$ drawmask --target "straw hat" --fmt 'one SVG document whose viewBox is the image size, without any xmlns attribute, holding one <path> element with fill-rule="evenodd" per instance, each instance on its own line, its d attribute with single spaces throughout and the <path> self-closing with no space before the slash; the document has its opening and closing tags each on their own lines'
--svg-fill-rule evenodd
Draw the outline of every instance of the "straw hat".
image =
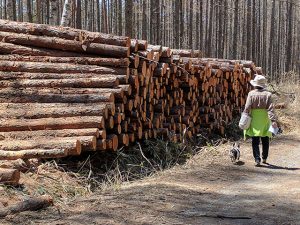
<svg viewBox="0 0 300 225">
<path fill-rule="evenodd" d="M 252 80 L 250 82 L 252 86 L 257 87 L 266 88 L 266 83 L 267 81 L 265 77 L 261 75 L 255 74 L 255 78 Z"/>
</svg>

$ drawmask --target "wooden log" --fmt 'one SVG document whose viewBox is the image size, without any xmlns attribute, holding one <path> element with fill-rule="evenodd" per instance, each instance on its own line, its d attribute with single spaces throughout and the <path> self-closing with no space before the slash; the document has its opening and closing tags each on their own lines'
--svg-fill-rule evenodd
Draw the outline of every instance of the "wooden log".
<svg viewBox="0 0 300 225">
<path fill-rule="evenodd" d="M 82 136 L 84 137 L 81 136 L 77 137 L 73 137 L 49 138 L 36 139 L 24 140 L 2 141 L 0 141 L 0 150 L 9 151 L 13 151 L 11 152 L 32 149 L 63 149 L 67 151 L 67 155 L 80 155 L 80 154 L 82 150 L 82 142 L 85 147 L 87 145 L 86 142 L 90 142 L 93 143 L 94 139 L 89 136 L 88 137 Z"/>
<path fill-rule="evenodd" d="M 104 129 L 105 127 L 104 121 L 104 117 L 100 116 L 84 116 L 80 117 L 76 117 L 54 118 L 31 119 L 0 119 L 0 132 L 19 131 L 23 131 L 27 130 L 29 131 L 34 130 L 38 130 L 53 129 L 51 130 L 60 129 L 72 129 L 91 128 L 95 128 Z"/>
<path fill-rule="evenodd" d="M 130 133 L 128 134 L 130 142 L 133 143 L 135 142 L 135 134 L 134 133 Z"/>
<path fill-rule="evenodd" d="M 6 72 L 0 71 L 0 79 L 3 80 L 27 79 L 71 79 L 86 78 L 84 79 L 91 78 L 98 78 L 110 76 L 110 77 L 113 76 L 119 79 L 120 84 L 124 84 L 128 83 L 130 78 L 129 75 L 115 74 L 107 74 L 87 73 L 38 73 L 18 72 Z"/>
<path fill-rule="evenodd" d="M 9 61 L 0 61 L 0 71 L 19 72 L 23 72 L 46 73 L 82 73 L 117 74 L 124 74 L 126 75 L 130 73 L 129 68 L 115 68 L 103 67 L 92 65 L 79 65 L 64 63 L 60 63 L 59 66 L 55 63 L 43 62 L 27 62 L 17 61 L 13 62 Z"/>
<path fill-rule="evenodd" d="M 108 110 L 105 104 L 83 105 L 77 104 L 74 106 L 71 105 L 66 107 L 65 108 L 63 104 L 62 107 L 58 104 L 57 105 L 53 104 L 48 104 L 49 108 L 44 107 L 38 108 L 33 108 L 41 104 L 25 104 L 19 103 L 13 104 L 7 108 L 1 107 L 3 103 L 0 103 L 0 118 L 4 118 L 9 119 L 9 118 L 20 119 L 31 119 L 48 118 L 52 117 L 53 118 L 63 117 L 86 116 L 104 116 L 104 118 L 108 118 Z"/>
<path fill-rule="evenodd" d="M 114 76 L 107 76 L 105 77 L 91 78 L 63 79 L 32 79 L 0 81 L 0 88 L 12 87 L 15 88 L 21 87 L 25 88 L 36 87 L 46 87 L 67 88 L 113 88 L 118 86 L 119 84 L 119 79 Z"/>
<path fill-rule="evenodd" d="M 88 94 L 95 95 L 95 94 L 107 96 L 113 95 L 113 99 L 123 99 L 125 95 L 123 88 L 123 85 L 120 85 L 119 88 L 113 88 L 115 89 L 109 88 L 54 88 L 50 87 L 50 88 L 46 87 L 40 88 L 38 90 L 33 87 L 17 90 L 19 89 L 10 88 L 6 88 L 0 89 L 0 95 L 1 97 L 1 93 L 12 93 L 12 95 L 16 95 L 18 91 L 25 93 L 31 93 L 29 92 L 35 93 L 37 90 L 39 94 L 55 94 L 60 95 L 58 94 L 65 95 L 79 95 L 83 94 L 84 95 Z M 105 107 L 107 103 L 98 103 L 97 105 Z M 128 87 L 129 91 L 131 91 L 130 87 Z M 125 84 L 125 89 L 127 88 Z M 11 90 L 16 90 L 14 91 Z M 79 106 L 78 104 L 77 107 Z"/>
<path fill-rule="evenodd" d="M 171 57 L 172 53 L 171 49 L 168 47 L 162 47 L 162 52 L 161 57 Z"/>
<path fill-rule="evenodd" d="M 85 137 L 79 136 L 81 137 L 77 137 L 81 144 L 81 150 L 84 151 L 96 151 L 97 147 L 97 138 L 94 136 L 83 136 Z"/>
<path fill-rule="evenodd" d="M 0 53 L 3 54 L 18 54 L 24 56 L 24 55 L 31 56 L 43 56 L 62 57 L 91 57 L 90 55 L 81 53 L 63 51 L 50 49 L 26 46 L 12 44 L 10 43 L 0 42 Z"/>
<path fill-rule="evenodd" d="M 92 65 L 112 67 L 128 67 L 130 63 L 129 59 L 127 58 L 102 58 L 96 57 L 98 58 L 88 57 L 80 57 L 80 55 L 77 56 L 79 57 L 62 57 L 40 56 L 8 55 L 1 55 L 0 58 L 1 61 L 19 61 L 36 62 L 40 62 L 61 63 L 71 63 L 75 64 Z M 0 44 L 0 48 L 1 50 L 1 46 Z"/>
<path fill-rule="evenodd" d="M 97 145 L 96 150 L 98 151 L 102 150 L 106 150 L 107 146 L 107 144 L 105 143 L 107 143 L 106 139 L 98 139 L 97 141 Z"/>
<path fill-rule="evenodd" d="M 110 93 L 102 93 L 101 95 L 97 94 L 69 94 L 67 95 L 62 93 L 60 94 L 52 94 L 46 93 L 37 89 L 36 90 L 32 89 L 13 89 L 15 88 L 10 89 L 6 88 L 7 89 L 0 89 L 0 102 L 13 103 L 38 103 L 36 102 L 45 103 L 88 103 L 115 102 L 114 94 Z"/>
<path fill-rule="evenodd" d="M 3 184 L 13 185 L 14 186 L 19 184 L 20 174 L 21 173 L 17 170 L 16 169 L 0 168 L 0 183 Z M 0 215 L 1 217 L 1 213 Z"/>
<path fill-rule="evenodd" d="M 87 136 L 94 136 L 98 138 L 102 138 L 105 139 L 106 137 L 106 131 L 104 130 L 100 130 L 97 128 L 84 128 L 80 129 L 71 129 L 51 130 L 45 130 L 25 131 L 1 132 L 0 133 L 0 141 L 13 139 L 18 140 L 26 140 L 30 139 L 47 137 L 51 138 L 60 137 L 66 137 Z"/>
<path fill-rule="evenodd" d="M 40 47 L 45 48 L 68 51 L 77 52 L 81 52 L 85 53 L 101 55 L 102 56 L 117 57 L 121 58 L 125 57 L 129 57 L 130 53 L 130 47 L 125 47 L 113 45 L 104 44 L 89 42 L 84 43 L 84 42 L 73 40 L 68 40 L 60 38 L 54 38 L 43 36 L 37 36 L 28 34 L 24 34 L 7 32 L 0 32 L 0 37 L 3 41 L 3 42 L 28 46 Z"/>
<path fill-rule="evenodd" d="M 105 149 L 116 151 L 118 148 L 118 136 L 114 134 L 111 134 L 107 136 L 106 142 L 106 146 L 107 148 Z"/>
<path fill-rule="evenodd" d="M 61 108 L 75 108 L 77 109 L 83 107 L 91 108 L 92 107 L 97 108 L 105 114 L 102 114 L 106 117 L 107 117 L 109 113 L 110 115 L 114 115 L 115 111 L 115 105 L 111 103 L 96 103 L 98 104 L 90 103 L 0 103 L 0 109 L 2 113 L 7 110 L 18 110 L 21 108 L 25 111 L 31 111 L 35 109 L 43 109 L 46 111 L 47 109 L 54 108 L 60 109 Z M 105 112 L 108 111 L 107 113 Z"/>
<path fill-rule="evenodd" d="M 147 40 L 137 40 L 138 44 L 138 49 L 139 51 L 143 51 L 147 49 L 148 48 L 148 44 Z"/>
<path fill-rule="evenodd" d="M 162 53 L 162 46 L 160 45 L 154 45 L 148 44 L 147 48 L 150 49 L 151 49 L 155 52 L 158 52 L 160 57 Z"/>
<path fill-rule="evenodd" d="M 182 57 L 189 57 L 193 58 L 194 56 L 194 51 L 191 49 L 172 49 L 172 53 L 175 55 L 178 55 Z"/>
<path fill-rule="evenodd" d="M 70 40 L 77 40 L 81 42 L 90 42 L 121 46 L 130 47 L 131 42 L 130 38 L 122 36 L 117 36 L 103 33 L 86 31 L 72 28 L 68 27 L 59 27 L 51 26 L 44 24 L 39 24 L 23 22 L 22 23 L 18 22 L 11 21 L 5 20 L 0 20 L 0 30 L 8 32 L 28 34 L 35 35 L 41 35 L 51 37 L 55 37 L 62 38 Z"/>
<path fill-rule="evenodd" d="M 118 143 L 120 147 L 124 145 L 127 146 L 129 145 L 129 138 L 128 134 L 119 134 L 118 137 Z"/>
<path fill-rule="evenodd" d="M 57 158 L 66 157 L 68 154 L 68 150 L 66 149 L 26 149 L 28 150 L 10 151 L 6 151 L 0 150 L 0 160 L 8 160 L 27 159 L 38 158 L 40 159 L 45 158 L 43 159 L 50 158 Z"/>
<path fill-rule="evenodd" d="M 131 39 L 131 43 L 130 50 L 132 52 L 137 52 L 138 50 L 138 44 L 137 40 L 133 39 Z"/>
<path fill-rule="evenodd" d="M 0 218 L 6 217 L 6 216 L 22 212 L 27 211 L 36 211 L 53 205 L 53 198 L 48 195 L 43 195 L 45 196 L 34 197 L 30 198 L 18 203 L 11 206 L 5 207 L 7 208 L 0 209 Z"/>
</svg>

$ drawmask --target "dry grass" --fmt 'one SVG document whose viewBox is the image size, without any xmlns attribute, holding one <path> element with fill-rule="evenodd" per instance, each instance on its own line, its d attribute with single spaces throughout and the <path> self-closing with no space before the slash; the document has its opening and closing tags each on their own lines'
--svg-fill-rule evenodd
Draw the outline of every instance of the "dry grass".
<svg viewBox="0 0 300 225">
<path fill-rule="evenodd" d="M 277 109 L 276 112 L 279 118 L 280 125 L 281 125 L 285 132 L 299 132 L 300 130 L 300 100 L 300 80 L 299 82 L 300 75 L 293 72 L 288 72 L 290 73 L 285 73 L 281 75 L 278 81 L 271 84 L 269 89 L 273 91 L 274 95 L 274 100 L 275 104 L 284 103 L 285 107 L 284 109 Z"/>
</svg>

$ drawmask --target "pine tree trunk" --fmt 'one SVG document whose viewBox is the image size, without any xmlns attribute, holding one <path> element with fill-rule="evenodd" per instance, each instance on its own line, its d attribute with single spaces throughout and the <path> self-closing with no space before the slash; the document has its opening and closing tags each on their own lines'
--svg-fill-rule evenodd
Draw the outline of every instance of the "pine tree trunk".
<svg viewBox="0 0 300 225">
<path fill-rule="evenodd" d="M 125 3 L 125 35 L 130 37 L 131 39 L 132 35 L 132 31 L 133 19 L 133 4 L 132 0 L 126 0 Z"/>
<path fill-rule="evenodd" d="M 122 21 L 122 0 L 118 0 L 118 35 L 122 35 L 123 26 L 122 23 L 123 19 Z"/>
<path fill-rule="evenodd" d="M 235 43 L 238 39 L 238 31 L 239 33 L 238 27 L 239 23 L 238 19 L 239 11 L 239 0 L 235 0 L 234 9 L 234 24 L 233 39 Z M 232 47 L 233 49 L 233 58 L 237 58 L 237 53 L 238 49 L 236 48 L 240 47 L 236 42 L 235 45 L 234 43 Z"/>
<path fill-rule="evenodd" d="M 81 29 L 82 28 L 81 9 L 82 11 L 81 6 L 81 0 L 77 0 L 76 9 L 76 27 L 77 29 Z"/>
<path fill-rule="evenodd" d="M 6 5 L 7 19 L 9 20 L 13 20 L 14 17 L 13 12 L 13 1 L 11 0 L 6 0 Z"/>
<path fill-rule="evenodd" d="M 62 26 L 66 26 L 66 27 L 70 26 L 71 22 L 71 0 L 65 0 L 63 10 L 62 16 L 60 24 Z"/>
<path fill-rule="evenodd" d="M 142 38 L 143 40 L 147 40 L 147 33 L 148 29 L 147 24 L 147 15 L 146 4 L 146 0 L 143 0 L 143 1 L 142 5 L 143 4 L 142 10 L 143 8 L 142 13 Z"/>
<path fill-rule="evenodd" d="M 32 5 L 31 1 L 33 0 L 27 0 L 27 6 L 28 20 L 29 22 L 33 22 L 32 9 Z"/>
<path fill-rule="evenodd" d="M 59 25 L 57 24 L 58 20 L 57 16 L 58 10 L 57 0 L 50 0 L 50 17 L 49 19 L 50 25 Z"/>
</svg>

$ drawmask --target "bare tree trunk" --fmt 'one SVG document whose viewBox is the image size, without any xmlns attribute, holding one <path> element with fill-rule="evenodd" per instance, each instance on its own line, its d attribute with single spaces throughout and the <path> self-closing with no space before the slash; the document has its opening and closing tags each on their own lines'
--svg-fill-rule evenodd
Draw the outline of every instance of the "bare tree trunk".
<svg viewBox="0 0 300 225">
<path fill-rule="evenodd" d="M 77 0 L 76 9 L 76 27 L 77 29 L 81 29 L 82 28 L 81 19 L 81 0 Z M 99 6 L 99 1 L 97 1 L 98 3 Z"/>
<path fill-rule="evenodd" d="M 252 23 L 251 16 L 252 15 L 251 11 L 252 7 L 251 0 L 247 0 L 248 3 L 247 4 L 248 8 L 247 6 L 247 29 L 248 33 L 247 42 L 247 59 L 252 59 L 252 41 L 253 43 L 252 36 L 252 25 L 251 27 Z"/>
<path fill-rule="evenodd" d="M 97 1 L 96 10 L 97 8 L 97 19 L 98 17 L 97 22 L 97 31 L 100 32 L 101 30 L 101 20 L 102 22 L 101 18 L 101 14 L 100 5 L 99 1 Z"/>
<path fill-rule="evenodd" d="M 239 0 L 235 0 L 234 9 L 234 25 L 233 40 L 236 41 L 237 41 L 238 37 L 238 28 L 239 20 L 238 22 L 239 6 Z M 236 42 L 235 45 L 234 43 L 232 47 L 233 49 L 233 57 L 236 58 L 237 58 L 237 51 L 238 45 Z"/>
<path fill-rule="evenodd" d="M 50 21 L 49 22 L 50 14 L 50 4 L 49 0 L 46 0 L 46 14 L 43 18 L 43 23 L 45 21 L 48 25 Z"/>
<path fill-rule="evenodd" d="M 31 1 L 33 0 L 27 0 L 27 8 L 28 20 L 29 22 L 33 22 L 32 10 L 32 6 Z"/>
<path fill-rule="evenodd" d="M 70 26 L 71 20 L 71 0 L 65 0 L 62 16 L 60 25 L 63 26 Z"/>
<path fill-rule="evenodd" d="M 190 48 L 194 49 L 193 44 L 193 4 L 194 4 L 193 0 L 190 0 L 189 11 L 189 33 L 188 31 L 189 35 L 189 48 Z"/>
<path fill-rule="evenodd" d="M 23 21 L 23 0 L 18 0 L 18 21 L 24 22 Z"/>
<path fill-rule="evenodd" d="M 147 24 L 147 15 L 146 4 L 146 0 L 143 0 L 143 5 L 142 9 L 143 7 L 142 13 L 143 17 L 142 15 L 142 39 L 146 40 L 147 38 L 147 33 L 148 29 Z"/>
<path fill-rule="evenodd" d="M 6 18 L 9 20 L 13 20 L 13 5 L 11 0 L 6 0 L 6 6 L 5 4 L 6 8 L 6 15 L 7 13 Z"/>
<path fill-rule="evenodd" d="M 101 27 L 102 32 L 107 33 L 108 33 L 107 17 L 107 11 L 106 4 L 106 0 L 102 0 L 102 29 Z"/>
<path fill-rule="evenodd" d="M 180 37 L 179 35 L 180 40 L 179 47 L 182 48 L 184 36 L 184 14 L 183 10 L 184 12 L 183 5 L 183 0 L 179 0 L 180 7 L 180 11 L 179 15 L 180 19 L 180 28 L 179 26 L 180 30 L 179 28 Z"/>
<path fill-rule="evenodd" d="M 173 35 L 174 33 L 175 46 L 173 47 L 177 48 L 181 47 L 179 45 L 180 41 L 179 22 L 180 5 L 180 1 L 178 0 L 179 1 L 175 1 L 174 6 L 175 4 L 175 16 L 176 14 L 174 21 L 174 30 Z"/>
<path fill-rule="evenodd" d="M 292 70 L 292 63 L 291 61 L 293 53 L 293 48 L 292 50 L 293 42 L 293 37 L 292 33 L 293 25 L 293 15 L 294 15 L 293 11 L 293 7 L 292 3 L 289 3 L 289 6 L 287 10 L 288 19 L 287 34 L 287 38 L 286 55 L 286 71 L 288 71 Z"/>
<path fill-rule="evenodd" d="M 41 0 L 36 0 L 36 10 L 37 8 L 36 14 L 37 12 L 36 19 L 37 23 L 41 23 L 41 10 L 40 10 L 42 6 L 41 4 Z"/>
<path fill-rule="evenodd" d="M 58 20 L 57 15 L 58 7 L 57 0 L 50 0 L 50 16 L 49 21 L 51 25 L 57 25 Z"/>
<path fill-rule="evenodd" d="M 156 16 L 155 35 L 156 37 L 155 41 L 156 43 L 154 44 L 161 44 L 161 33 L 160 18 L 160 6 L 161 4 L 160 0 L 157 0 L 157 3 L 155 13 L 157 13 L 153 16 Z"/>
<path fill-rule="evenodd" d="M 132 37 L 132 31 L 133 15 L 133 1 L 131 0 L 126 0 L 125 3 L 125 35 L 131 37 Z"/>
<path fill-rule="evenodd" d="M 122 23 L 122 0 L 118 0 L 118 35 L 122 35 L 122 29 L 123 31 L 122 26 L 123 28 Z"/>
<path fill-rule="evenodd" d="M 275 26 L 275 19 L 271 20 L 270 36 L 269 53 L 269 71 L 273 73 L 273 64 L 272 66 L 273 61 L 272 56 L 273 58 L 274 42 Z M 275 18 L 275 14 L 276 0 L 273 0 L 272 7 L 272 11 L 271 18 Z"/>
</svg>

